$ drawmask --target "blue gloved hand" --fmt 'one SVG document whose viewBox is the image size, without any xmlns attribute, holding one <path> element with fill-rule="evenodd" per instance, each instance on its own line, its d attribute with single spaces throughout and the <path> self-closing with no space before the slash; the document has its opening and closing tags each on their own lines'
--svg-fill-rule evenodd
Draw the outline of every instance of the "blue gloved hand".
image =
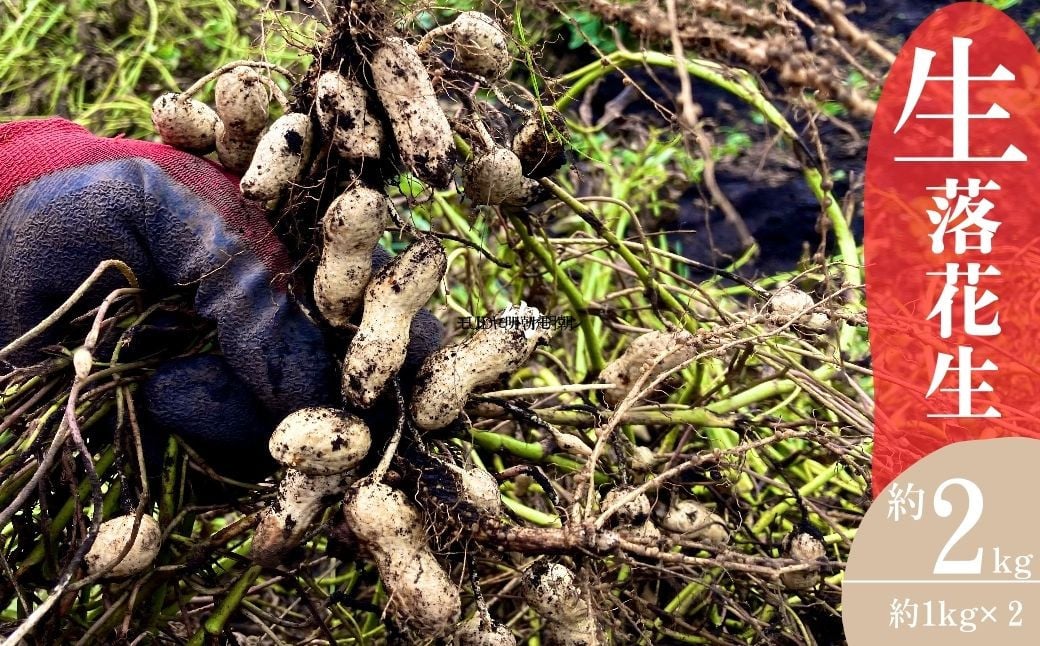
<svg viewBox="0 0 1040 646">
<path fill-rule="evenodd" d="M 5 345 L 52 312 L 104 259 L 126 261 L 145 288 L 159 292 L 174 287 L 195 286 L 195 312 L 215 323 L 222 356 L 181 359 L 161 366 L 143 390 L 151 428 L 180 434 L 218 468 L 243 473 L 235 466 L 265 452 L 268 433 L 283 416 L 303 406 L 339 404 L 334 357 L 318 324 L 306 314 L 289 292 L 292 265 L 259 206 L 241 198 L 236 179 L 211 162 L 164 145 L 131 140 L 99 138 L 65 119 L 49 119 L 0 124 L 0 323 L 0 346 Z M 427 313 L 415 321 L 423 329 L 409 354 L 413 367 L 440 344 L 440 324 Z M 40 360 L 39 347 L 55 339 L 46 335 L 6 359 L 19 366 Z M 103 280 L 94 291 L 98 296 L 126 283 L 114 275 Z M 385 262 L 385 253 L 374 258 L 375 263 Z"/>
</svg>

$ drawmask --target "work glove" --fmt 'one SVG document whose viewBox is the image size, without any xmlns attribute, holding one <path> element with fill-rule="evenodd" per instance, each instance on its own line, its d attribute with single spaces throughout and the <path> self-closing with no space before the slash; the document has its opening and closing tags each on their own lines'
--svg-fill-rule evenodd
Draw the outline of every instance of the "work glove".
<svg viewBox="0 0 1040 646">
<path fill-rule="evenodd" d="M 152 440 L 166 432 L 178 433 L 218 470 L 237 476 L 262 474 L 270 464 L 258 464 L 273 426 L 286 414 L 305 406 L 339 404 L 334 355 L 319 326 L 290 294 L 291 263 L 259 206 L 240 197 L 238 179 L 214 163 L 161 144 L 118 138 L 100 138 L 62 118 L 0 124 L 0 347 L 7 344 L 54 311 L 104 259 L 118 259 L 128 264 L 150 295 L 193 286 L 195 314 L 216 324 L 221 355 L 177 359 L 161 366 L 143 388 Z M 441 327 L 427 311 L 412 323 L 417 332 L 406 369 L 413 369 L 440 344 Z M 55 329 L 5 359 L 16 366 L 40 361 L 40 348 L 60 337 Z M 93 307 L 111 290 L 127 283 L 113 271 L 83 301 Z M 385 263 L 389 256 L 382 251 L 373 263 Z"/>
</svg>

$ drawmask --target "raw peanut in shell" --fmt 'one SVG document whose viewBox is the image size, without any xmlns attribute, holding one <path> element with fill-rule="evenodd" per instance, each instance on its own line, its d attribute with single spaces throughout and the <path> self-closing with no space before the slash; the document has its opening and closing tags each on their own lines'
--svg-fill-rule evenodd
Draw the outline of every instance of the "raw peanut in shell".
<svg viewBox="0 0 1040 646">
<path fill-rule="evenodd" d="M 230 136 L 223 122 L 218 119 L 215 131 L 217 156 L 222 166 L 234 173 L 242 173 L 248 169 L 257 148 L 258 138 L 254 137 L 250 138 L 236 139 Z"/>
<path fill-rule="evenodd" d="M 387 225 L 389 205 L 385 196 L 378 191 L 364 186 L 356 186 L 345 191 L 330 204 L 322 221 L 324 246 L 314 279 L 314 294 L 316 305 L 328 322 L 335 327 L 344 328 L 349 324 L 350 316 L 360 303 L 372 273 L 372 254 Z"/>
<path fill-rule="evenodd" d="M 792 318 L 798 317 L 795 325 L 796 329 L 810 333 L 817 333 L 824 332 L 829 328 L 830 320 L 827 314 L 821 311 L 810 311 L 815 304 L 813 297 L 809 294 L 791 285 L 786 285 L 776 291 L 767 303 L 768 310 L 773 323 L 780 325 L 789 324 Z"/>
<path fill-rule="evenodd" d="M 456 151 L 450 125 L 439 103 L 427 71 L 414 47 L 401 38 L 392 37 L 385 40 L 383 46 L 376 50 L 371 59 L 371 71 L 376 93 L 389 118 L 401 159 L 405 166 L 420 179 L 435 188 L 444 188 L 449 185 L 456 156 Z"/>
<path fill-rule="evenodd" d="M 361 544 L 372 556 L 390 598 L 387 609 L 398 621 L 427 640 L 449 634 L 461 614 L 461 602 L 459 590 L 427 546 L 423 518 L 410 503 L 404 493 L 381 483 L 364 481 L 354 486 L 346 495 L 343 508 L 345 522 Z"/>
<path fill-rule="evenodd" d="M 462 13 L 449 25 L 447 30 L 454 38 L 454 65 L 465 71 L 484 77 L 490 82 L 494 82 L 506 74 L 513 62 L 508 47 L 507 36 L 498 23 L 491 17 L 476 11 L 467 11 Z"/>
<path fill-rule="evenodd" d="M 126 555 L 120 560 L 116 561 L 130 539 L 135 521 L 135 514 L 130 514 L 114 518 L 101 524 L 95 541 L 85 557 L 88 574 L 92 575 L 104 570 L 114 563 L 114 567 L 105 573 L 104 578 L 118 578 L 136 575 L 144 571 L 152 565 L 159 551 L 161 540 L 161 530 L 156 520 L 149 515 L 142 516 L 132 545 Z"/>
<path fill-rule="evenodd" d="M 768 308 L 773 315 L 781 318 L 788 319 L 808 311 L 814 304 L 813 298 L 807 293 L 797 288 L 790 286 L 785 286 L 775 292 L 768 302 Z"/>
<path fill-rule="evenodd" d="M 521 164 L 516 155 L 506 148 L 496 147 L 490 151 L 476 157 L 468 162 L 464 169 L 464 194 L 476 204 L 485 205 L 515 204 L 523 199 L 525 192 Z"/>
<path fill-rule="evenodd" d="M 574 574 L 562 564 L 542 562 L 535 565 L 525 573 L 522 581 L 524 598 L 543 620 L 543 639 L 546 644 L 566 646 L 592 646 L 602 643 L 588 604 L 575 584 Z"/>
<path fill-rule="evenodd" d="M 478 612 L 460 623 L 457 627 L 454 636 L 454 646 L 516 646 L 516 639 L 507 626 L 494 621 Z"/>
<path fill-rule="evenodd" d="M 787 557 L 805 562 L 815 562 L 823 560 L 826 554 L 826 545 L 818 533 L 801 529 L 795 529 L 784 540 L 784 550 Z M 780 578 L 782 583 L 788 588 L 794 590 L 806 590 L 815 587 L 821 579 L 819 572 L 812 570 L 803 570 L 781 573 Z"/>
<path fill-rule="evenodd" d="M 651 449 L 644 446 L 637 446 L 633 448 L 630 463 L 633 469 L 639 472 L 649 472 L 654 466 L 656 462 L 656 453 Z"/>
<path fill-rule="evenodd" d="M 498 482 L 493 475 L 482 469 L 476 467 L 465 469 L 449 464 L 445 465 L 459 476 L 463 496 L 480 511 L 487 515 L 495 517 L 499 516 L 503 509 Z"/>
<path fill-rule="evenodd" d="M 371 436 L 368 428 L 362 420 L 345 412 L 332 408 L 310 407 L 295 411 L 281 421 L 270 438 L 269 449 L 272 456 L 280 463 L 309 475 L 318 476 L 342 473 L 352 468 L 367 455 L 371 444 Z"/>
<path fill-rule="evenodd" d="M 164 93 L 153 102 L 151 116 L 152 122 L 163 142 L 176 148 L 203 155 L 213 150 L 215 145 L 215 130 L 218 119 L 217 113 L 204 103 L 188 98 L 184 98 L 176 93 Z"/>
<path fill-rule="evenodd" d="M 308 115 L 299 113 L 288 113 L 277 119 L 260 140 L 248 170 L 242 178 L 240 185 L 243 195 L 247 198 L 264 201 L 274 199 L 291 183 L 298 179 L 309 157 L 312 140 L 312 125 Z"/>
<path fill-rule="evenodd" d="M 342 390 L 345 400 L 366 409 L 373 404 L 391 377 L 399 371 L 405 359 L 409 342 L 411 320 L 433 294 L 445 272 L 447 260 L 441 243 L 434 236 L 426 236 L 419 239 L 375 274 L 365 290 L 363 315 L 358 329 L 349 346 L 342 373 Z"/>
<path fill-rule="evenodd" d="M 615 384 L 613 388 L 603 391 L 604 400 L 611 405 L 616 405 L 628 395 L 632 386 L 649 367 L 650 363 L 663 353 L 669 352 L 656 366 L 644 382 L 644 386 L 661 374 L 685 362 L 696 354 L 698 348 L 693 334 L 681 330 L 676 332 L 653 331 L 637 337 L 621 355 L 602 370 L 599 377 L 600 382 Z"/>
<path fill-rule="evenodd" d="M 565 162 L 567 124 L 561 113 L 554 106 L 542 106 L 541 113 L 535 112 L 529 117 L 513 137 L 511 144 L 512 151 L 520 160 L 524 176 L 534 178 L 547 177 L 563 166 Z"/>
<path fill-rule="evenodd" d="M 723 544 L 729 541 L 730 535 L 724 519 L 696 501 L 690 500 L 674 501 L 670 509 L 664 514 L 659 523 L 662 528 L 670 532 L 684 535 L 688 538 L 701 540 L 706 543 L 712 543 Z"/>
<path fill-rule="evenodd" d="M 626 503 L 613 515 L 619 524 L 636 526 L 641 525 L 649 518 L 651 511 L 651 504 L 649 499 L 645 494 L 641 494 L 633 500 Z M 600 507 L 602 512 L 614 506 L 616 502 L 630 493 L 632 488 L 628 487 L 618 487 L 608 492 L 604 497 Z"/>
<path fill-rule="evenodd" d="M 219 76 L 215 85 L 214 96 L 216 111 L 232 139 L 239 141 L 254 140 L 268 123 L 270 98 L 268 90 L 260 76 L 253 68 L 246 66 L 238 66 Z"/>
<path fill-rule="evenodd" d="M 89 374 L 93 366 L 94 357 L 91 351 L 84 346 L 80 346 L 72 353 L 72 361 L 75 375 L 77 379 L 85 379 Z"/>
<path fill-rule="evenodd" d="M 617 526 L 626 538 L 645 543 L 653 543 L 660 539 L 661 533 L 650 519 L 652 508 L 649 498 L 644 494 L 640 494 L 633 500 L 626 502 L 610 519 L 608 526 Z M 608 492 L 604 497 L 600 507 L 602 513 L 613 507 L 615 503 L 631 492 L 632 487 L 618 487 Z"/>
<path fill-rule="evenodd" d="M 825 332 L 830 328 L 831 322 L 827 314 L 823 312 L 812 312 L 801 320 L 798 325 L 805 331 L 811 333 L 821 333 Z"/>
<path fill-rule="evenodd" d="M 521 302 L 520 306 L 507 308 L 498 319 L 516 319 L 522 323 L 516 325 L 494 326 L 479 330 L 472 336 L 458 344 L 440 349 L 428 357 L 419 371 L 412 400 L 411 411 L 416 424 L 422 429 L 433 430 L 445 427 L 458 417 L 474 389 L 503 379 L 525 363 L 543 337 L 543 331 L 524 328 L 522 320 L 541 317 L 538 310 Z"/>
<path fill-rule="evenodd" d="M 367 104 L 367 92 L 360 84 L 334 71 L 328 71 L 319 76 L 316 85 L 316 98 L 315 105 L 319 120 L 326 135 L 330 136 L 340 156 L 346 159 L 377 158 L 381 157 L 384 138 L 382 124 Z"/>
<path fill-rule="evenodd" d="M 311 476 L 293 469 L 288 469 L 279 485 L 277 500 L 263 511 L 253 537 L 250 555 L 253 560 L 263 565 L 272 565 L 278 563 L 283 555 L 299 543 L 316 517 L 324 509 L 326 502 L 345 491 L 349 480 L 347 474 L 337 474 L 325 476 Z"/>
<path fill-rule="evenodd" d="M 367 479 L 356 482 L 346 494 L 344 510 L 346 523 L 357 536 L 364 541 L 368 536 L 373 540 L 379 540 L 385 534 L 391 534 L 411 544 L 425 543 L 425 537 L 422 518 L 418 510 L 409 503 L 404 493 L 385 484 L 373 482 Z"/>
</svg>

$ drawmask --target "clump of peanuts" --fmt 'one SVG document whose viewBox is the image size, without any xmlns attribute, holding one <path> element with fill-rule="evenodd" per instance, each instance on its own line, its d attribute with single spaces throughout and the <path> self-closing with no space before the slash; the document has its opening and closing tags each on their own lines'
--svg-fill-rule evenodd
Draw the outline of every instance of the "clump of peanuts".
<svg viewBox="0 0 1040 646">
<path fill-rule="evenodd" d="M 265 64 L 236 64 L 216 77 L 216 111 L 184 94 L 166 94 L 156 100 L 152 118 L 164 142 L 199 154 L 214 151 L 225 168 L 243 174 L 240 186 L 244 197 L 274 206 L 305 179 L 322 154 L 353 169 L 372 163 L 393 165 L 433 189 L 444 189 L 461 177 L 462 194 L 473 204 L 507 208 L 527 207 L 545 196 L 539 180 L 560 169 L 566 158 L 567 121 L 552 105 L 533 105 L 518 128 L 497 142 L 475 111 L 463 111 L 464 121 L 447 116 L 437 79 L 448 73 L 491 87 L 507 74 L 513 61 L 508 34 L 495 19 L 471 10 L 425 34 L 416 45 L 399 35 L 368 38 L 362 63 L 321 70 L 313 78 L 310 102 L 282 103 L 284 113 L 269 124 L 271 102 L 279 97 Z M 329 204 L 320 222 L 321 250 L 313 286 L 314 304 L 327 325 L 351 337 L 340 372 L 343 408 L 308 408 L 284 418 L 269 441 L 270 453 L 285 469 L 274 501 L 260 512 L 250 554 L 261 565 L 279 565 L 335 503 L 341 503 L 342 520 L 360 551 L 372 559 L 388 592 L 387 614 L 418 639 L 451 639 L 460 644 L 516 644 L 510 628 L 490 620 L 485 609 L 464 620 L 460 582 L 428 536 L 430 516 L 398 482 L 382 482 L 383 471 L 366 474 L 363 467 L 381 430 L 360 419 L 388 395 L 406 360 L 412 318 L 429 302 L 444 278 L 448 260 L 438 238 L 422 234 L 381 269 L 373 270 L 372 256 L 391 221 L 393 205 L 384 188 L 358 172 Z M 461 420 L 475 393 L 522 368 L 548 334 L 515 326 L 492 326 L 431 354 L 419 368 L 403 414 L 416 431 L 432 435 Z M 535 566 L 524 575 L 523 596 L 541 619 L 546 643 L 602 644 L 604 627 L 597 625 L 590 601 L 571 570 L 559 562 Z M 693 500 L 677 500 L 660 510 L 642 493 L 616 511 L 614 525 L 621 536 L 648 545 L 676 537 L 724 545 L 730 538 L 726 520 Z M 612 386 L 601 395 L 608 404 L 619 404 L 650 365 L 652 378 L 687 361 L 699 351 L 696 335 L 680 332 L 651 332 L 634 340 L 599 376 Z M 495 476 L 481 467 L 446 465 L 460 484 L 460 497 L 487 519 L 507 517 Z M 541 312 L 522 303 L 502 311 L 497 318 L 538 318 Z M 599 506 L 605 510 L 632 491 L 620 486 L 606 493 Z M 469 146 L 470 159 L 460 160 L 460 138 Z M 435 55 L 439 44 L 451 55 L 447 62 Z M 655 456 L 640 456 L 649 471 Z"/>
<path fill-rule="evenodd" d="M 242 195 L 272 207 L 305 178 L 320 153 L 347 165 L 392 164 L 434 189 L 443 189 L 454 181 L 460 160 L 456 137 L 468 140 L 474 156 L 462 166 L 463 193 L 476 205 L 516 207 L 531 204 L 542 195 L 536 181 L 564 163 L 566 125 L 556 112 L 538 105 L 510 139 L 495 143 L 477 114 L 466 112 L 469 123 L 457 130 L 447 115 L 434 79 L 446 73 L 492 85 L 506 76 L 513 59 L 508 32 L 493 18 L 472 10 L 429 32 L 416 44 L 398 34 L 373 36 L 374 30 L 364 27 L 364 69 L 353 63 L 320 70 L 311 83 L 309 101 L 290 103 L 280 96 L 266 64 L 241 62 L 214 74 L 216 111 L 186 94 L 165 94 L 156 101 L 152 118 L 163 142 L 202 155 L 214 150 L 224 167 L 241 174 Z M 370 451 L 374 433 L 350 410 L 365 411 L 382 398 L 406 361 L 412 317 L 429 301 L 445 275 L 446 257 L 439 239 L 422 235 L 381 269 L 373 269 L 372 256 L 391 219 L 392 205 L 383 187 L 357 178 L 332 200 L 320 222 L 321 251 L 313 286 L 314 303 L 327 324 L 352 336 L 341 368 L 344 409 L 312 408 L 292 413 L 279 424 L 270 441 L 271 455 L 286 468 L 274 501 L 261 511 L 250 554 L 260 564 L 275 565 L 301 541 L 331 503 L 343 500 L 343 517 L 361 550 L 372 557 L 391 596 L 388 612 L 403 626 L 422 638 L 448 637 L 455 632 L 460 643 L 515 643 L 508 628 L 474 617 L 455 629 L 461 615 L 459 588 L 427 544 L 425 516 L 403 492 L 380 481 L 382 474 L 358 480 L 355 472 Z M 407 413 L 419 429 L 438 430 L 458 419 L 474 390 L 498 382 L 522 366 L 547 334 L 514 329 L 484 331 L 430 356 L 422 367 Z M 460 487 L 460 498 L 490 518 L 504 515 L 496 479 L 482 468 L 447 465 Z M 502 316 L 539 316 L 538 310 L 521 305 L 502 312 Z M 274 99 L 280 103 L 284 113 L 268 124 Z M 436 55 L 450 51 L 448 63 Z"/>
</svg>

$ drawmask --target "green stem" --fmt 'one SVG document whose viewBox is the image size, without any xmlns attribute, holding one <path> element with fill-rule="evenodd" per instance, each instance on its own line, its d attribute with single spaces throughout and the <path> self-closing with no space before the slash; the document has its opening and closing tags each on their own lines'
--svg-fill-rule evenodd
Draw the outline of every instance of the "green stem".
<svg viewBox="0 0 1040 646">
<path fill-rule="evenodd" d="M 690 408 L 677 410 L 628 411 L 621 417 L 621 421 L 628 424 L 653 424 L 658 425 L 689 424 L 699 427 L 733 428 L 735 420 L 718 416 L 713 412 L 703 408 Z M 534 409 L 531 412 L 548 423 L 566 426 L 586 427 L 598 424 L 597 417 L 585 411 L 575 410 Z"/>
<path fill-rule="evenodd" d="M 578 319 L 581 330 L 583 334 L 591 371 L 598 374 L 605 365 L 599 340 L 599 336 L 595 332 L 587 303 L 577 287 L 556 262 L 552 254 L 538 241 L 533 237 L 527 229 L 527 225 L 514 215 L 509 218 L 514 229 L 520 236 L 524 246 L 534 254 L 546 270 L 552 273 L 555 282 L 568 300 Z"/>
<path fill-rule="evenodd" d="M 506 496 L 502 496 L 502 502 L 507 508 L 518 517 L 531 523 L 543 527 L 562 527 L 559 515 L 545 513 L 527 506 L 513 498 Z"/>
<path fill-rule="evenodd" d="M 159 522 L 161 527 L 166 527 L 174 516 L 177 508 L 178 474 L 179 468 L 179 445 L 176 439 L 171 436 L 168 440 L 166 450 L 164 454 L 159 505 Z"/>
<path fill-rule="evenodd" d="M 64 530 L 66 525 L 71 521 L 76 507 L 87 501 L 91 494 L 91 483 L 87 480 L 80 482 L 75 496 L 68 499 L 51 521 L 48 541 L 55 541 Z M 19 565 L 19 571 L 24 571 L 42 561 L 47 547 L 42 537 L 40 542 L 35 545 L 31 553 Z M 114 462 L 115 452 L 112 447 L 108 447 L 105 451 L 98 456 L 95 465 L 95 470 L 100 478 L 105 475 Z"/>
<path fill-rule="evenodd" d="M 216 636 L 222 633 L 228 620 L 241 603 L 249 588 L 261 573 L 262 567 L 258 565 L 253 565 L 235 582 L 228 592 L 202 626 L 193 636 L 189 642 L 189 646 L 203 646 L 207 634 Z"/>
<path fill-rule="evenodd" d="M 546 178 L 541 181 L 542 185 L 548 188 L 563 202 L 593 228 L 594 232 L 602 237 L 621 258 L 628 264 L 647 291 L 656 293 L 658 297 L 676 316 L 678 322 L 690 332 L 695 332 L 699 329 L 696 321 L 688 316 L 687 308 L 677 301 L 665 285 L 655 280 L 645 266 L 626 245 L 622 243 L 614 233 L 599 221 L 593 210 L 571 195 L 563 188 Z"/>
<path fill-rule="evenodd" d="M 699 59 L 685 61 L 685 68 L 691 76 L 707 82 L 736 96 L 757 111 L 783 135 L 794 148 L 801 145 L 797 132 L 780 111 L 763 96 L 754 79 L 748 72 Z M 561 83 L 569 88 L 554 105 L 560 110 L 582 95 L 586 88 L 600 78 L 620 68 L 650 65 L 675 69 L 680 64 L 675 57 L 658 52 L 648 51 L 619 51 L 561 77 Z M 850 286 L 859 286 L 863 284 L 860 258 L 857 245 L 836 199 L 823 185 L 823 179 L 819 170 L 803 163 L 803 177 L 823 208 L 833 230 L 844 265 L 845 281 Z M 859 291 L 852 290 L 850 297 L 857 304 L 860 300 Z"/>
<path fill-rule="evenodd" d="M 525 442 L 509 436 L 487 431 L 471 431 L 471 438 L 475 444 L 486 450 L 494 452 L 502 450 L 528 461 L 537 462 L 547 462 L 554 465 L 567 472 L 576 472 L 582 468 L 582 464 L 575 460 L 560 454 L 546 454 L 545 446 L 538 442 Z M 595 478 L 597 484 L 606 484 L 609 480 L 605 474 L 597 472 Z"/>
<path fill-rule="evenodd" d="M 795 503 L 790 498 L 785 499 L 764 512 L 753 526 L 752 531 L 757 534 L 765 530 L 773 521 L 777 517 L 785 513 Z M 798 489 L 798 493 L 802 497 L 809 496 L 839 475 L 843 470 L 839 467 L 834 467 L 826 470 Z"/>
</svg>

